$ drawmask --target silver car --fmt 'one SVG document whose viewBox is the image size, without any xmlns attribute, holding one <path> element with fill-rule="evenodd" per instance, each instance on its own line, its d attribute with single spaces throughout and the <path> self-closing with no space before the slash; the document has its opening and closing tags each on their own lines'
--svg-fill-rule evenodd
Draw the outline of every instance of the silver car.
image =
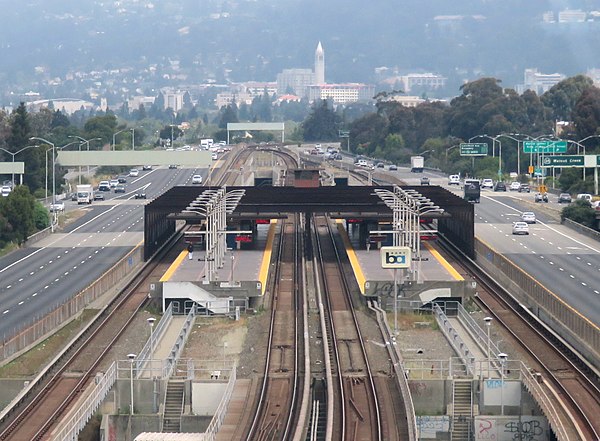
<svg viewBox="0 0 600 441">
<path fill-rule="evenodd" d="M 527 223 L 528 224 L 532 224 L 536 223 L 536 218 L 535 213 L 531 212 L 523 212 L 521 216 L 521 219 L 522 221 Z"/>
<path fill-rule="evenodd" d="M 529 226 L 526 222 L 518 221 L 513 224 L 512 230 L 512 234 L 515 235 L 529 235 Z"/>
</svg>

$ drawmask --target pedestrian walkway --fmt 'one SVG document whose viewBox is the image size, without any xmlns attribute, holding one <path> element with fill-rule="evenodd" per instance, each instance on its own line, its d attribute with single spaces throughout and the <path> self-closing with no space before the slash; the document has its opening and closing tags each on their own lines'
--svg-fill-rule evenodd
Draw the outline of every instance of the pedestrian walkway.
<svg viewBox="0 0 600 441">
<path fill-rule="evenodd" d="M 161 376 L 164 362 L 169 356 L 175 344 L 183 326 L 188 316 L 183 315 L 181 316 L 174 316 L 159 340 L 155 342 L 150 355 L 150 359 L 144 368 L 144 371 L 140 378 L 151 378 L 157 376 Z"/>
<path fill-rule="evenodd" d="M 244 434 L 244 429 L 246 426 L 246 420 L 251 412 L 247 412 L 249 403 L 253 403 L 256 388 L 252 387 L 253 381 L 250 379 L 237 379 L 234 388 L 223 423 L 216 436 L 216 441 L 226 441 L 241 440 Z"/>
<path fill-rule="evenodd" d="M 494 365 L 488 365 L 487 361 L 488 359 L 487 354 L 483 351 L 469 332 L 465 328 L 460 320 L 455 317 L 448 317 L 449 322 L 457 334 L 468 349 L 476 364 L 475 368 L 477 373 L 479 373 L 486 378 L 500 378 L 500 374 L 494 367 Z"/>
</svg>

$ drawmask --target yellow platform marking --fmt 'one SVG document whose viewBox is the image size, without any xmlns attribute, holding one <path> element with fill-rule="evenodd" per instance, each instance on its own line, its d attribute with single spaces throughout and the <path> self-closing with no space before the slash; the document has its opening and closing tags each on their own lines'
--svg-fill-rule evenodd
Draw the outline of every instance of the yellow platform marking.
<svg viewBox="0 0 600 441">
<path fill-rule="evenodd" d="M 341 218 L 336 220 L 338 230 L 343 240 L 346 250 L 349 259 L 359 286 L 361 294 L 365 295 L 365 285 L 366 279 L 359 262 L 355 252 L 346 231 L 344 227 Z"/>
<path fill-rule="evenodd" d="M 436 259 L 450 274 L 455 280 L 460 281 L 464 281 L 464 279 L 450 263 L 436 250 L 427 242 L 421 242 Z"/>
<path fill-rule="evenodd" d="M 511 264 L 541 287 L 543 288 L 552 296 L 565 307 L 582 319 L 589 325 L 597 331 L 599 331 L 600 327 L 594 323 L 588 318 L 582 314 L 577 310 L 560 297 L 538 280 L 529 274 L 512 262 L 502 254 L 486 242 L 478 238 L 478 240 L 495 253 L 500 256 L 505 258 L 508 263 Z M 547 306 L 541 305 L 539 305 L 547 311 L 551 310 Z M 572 328 L 565 324 L 569 329 L 574 329 Z"/>
<path fill-rule="evenodd" d="M 164 282 L 169 281 L 172 276 L 175 272 L 181 263 L 186 257 L 188 254 L 188 250 L 183 250 L 170 266 L 166 272 L 164 274 L 159 281 L 160 282 Z"/>
<path fill-rule="evenodd" d="M 264 295 L 265 293 L 270 262 L 272 254 L 272 250 L 274 239 L 275 233 L 275 229 L 277 221 L 276 219 L 271 219 L 269 231 L 267 236 L 267 240 L 259 273 L 259 280 L 261 283 L 261 295 Z"/>
</svg>

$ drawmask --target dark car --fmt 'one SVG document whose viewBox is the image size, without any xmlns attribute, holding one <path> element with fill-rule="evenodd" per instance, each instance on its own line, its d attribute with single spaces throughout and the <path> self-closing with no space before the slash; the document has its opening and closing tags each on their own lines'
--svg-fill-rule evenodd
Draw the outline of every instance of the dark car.
<svg viewBox="0 0 600 441">
<path fill-rule="evenodd" d="M 125 193 L 125 185 L 123 184 L 118 184 L 114 189 L 114 193 Z"/>
<path fill-rule="evenodd" d="M 172 164 L 167 167 L 170 169 L 177 169 L 177 165 Z"/>
<path fill-rule="evenodd" d="M 496 182 L 495 186 L 494 187 L 494 191 L 502 191 L 506 192 L 507 191 L 506 184 L 503 182 Z"/>
<path fill-rule="evenodd" d="M 389 167 L 389 170 L 392 171 L 397 171 L 397 166 L 395 164 L 391 164 Z"/>
<path fill-rule="evenodd" d="M 142 168 L 142 170 L 146 171 L 148 170 L 152 170 L 152 165 L 144 165 Z"/>
<path fill-rule="evenodd" d="M 384 168 L 385 166 L 383 162 L 378 162 L 376 165 L 377 168 Z"/>
<path fill-rule="evenodd" d="M 522 183 L 518 191 L 521 192 L 525 192 L 530 193 L 531 190 L 529 184 L 524 184 Z"/>
<path fill-rule="evenodd" d="M 343 158 L 343 157 L 340 153 L 336 153 L 335 155 L 334 153 L 334 160 L 342 160 Z"/>
<path fill-rule="evenodd" d="M 146 199 L 146 194 L 143 192 L 138 192 L 140 193 L 136 193 L 134 197 L 136 199 Z"/>
<path fill-rule="evenodd" d="M 77 193 L 75 192 L 73 193 L 71 193 L 70 198 L 71 201 L 77 201 Z"/>
<path fill-rule="evenodd" d="M 572 198 L 570 194 L 568 193 L 561 193 L 558 197 L 558 203 L 570 203 L 572 202 Z"/>
<path fill-rule="evenodd" d="M 128 181 L 127 180 L 125 176 L 118 176 L 117 181 L 118 179 L 118 183 L 123 184 L 124 184 Z"/>
</svg>

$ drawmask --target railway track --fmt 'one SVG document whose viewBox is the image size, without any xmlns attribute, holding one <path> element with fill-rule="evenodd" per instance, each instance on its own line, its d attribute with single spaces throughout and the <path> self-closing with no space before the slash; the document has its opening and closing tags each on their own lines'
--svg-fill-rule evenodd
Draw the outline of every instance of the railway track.
<svg viewBox="0 0 600 441">
<path fill-rule="evenodd" d="M 320 265 L 322 289 L 325 294 L 325 309 L 329 347 L 336 385 L 329 385 L 338 389 L 333 394 L 336 399 L 334 411 L 334 436 L 339 439 L 348 440 L 387 440 L 396 439 L 382 432 L 382 415 L 374 378 L 368 359 L 367 353 L 350 294 L 349 286 L 342 267 L 340 255 L 335 244 L 335 240 L 328 218 L 317 215 L 314 219 L 315 243 L 315 255 Z"/>
<path fill-rule="evenodd" d="M 126 286 L 101 313 L 92 324 L 57 360 L 46 372 L 40 380 L 7 415 L 1 424 L 0 440 L 17 440 L 21 441 L 43 440 L 61 416 L 94 379 L 96 370 L 112 346 L 123 333 L 136 314 L 148 299 L 148 284 L 158 281 L 168 266 L 168 262 L 175 257 L 175 248 L 169 247 L 171 251 L 166 250 L 155 261 L 147 263 L 136 278 L 130 282 Z"/>
<path fill-rule="evenodd" d="M 299 320 L 304 311 L 301 291 L 303 284 L 301 267 L 302 263 L 301 233 L 298 220 L 292 221 L 283 221 L 277 253 L 278 261 L 274 275 L 275 280 L 272 301 L 266 367 L 256 413 L 246 438 L 259 441 L 290 439 L 297 417 L 297 408 L 300 385 L 299 361 L 303 355 L 301 338 L 303 321 Z"/>
</svg>

